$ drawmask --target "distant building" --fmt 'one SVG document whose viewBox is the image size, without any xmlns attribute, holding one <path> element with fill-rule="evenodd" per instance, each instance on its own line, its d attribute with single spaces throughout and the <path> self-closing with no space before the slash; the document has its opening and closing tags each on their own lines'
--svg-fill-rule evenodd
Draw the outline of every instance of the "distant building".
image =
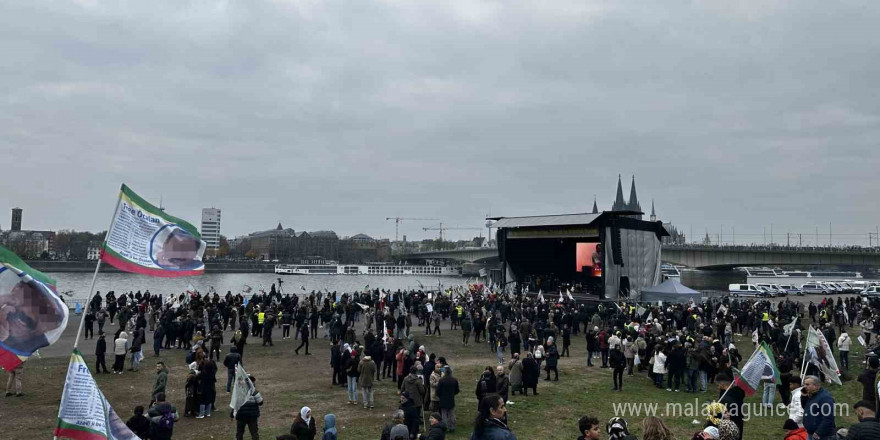
<svg viewBox="0 0 880 440">
<path fill-rule="evenodd" d="M 16 230 L 0 232 L 0 243 L 24 259 L 37 259 L 47 257 L 51 257 L 54 253 L 55 232 L 51 231 L 33 231 Z"/>
<path fill-rule="evenodd" d="M 87 250 L 87 261 L 97 261 L 100 257 L 100 253 L 101 249 L 100 247 L 100 243 L 91 243 Z"/>
<path fill-rule="evenodd" d="M 220 246 L 220 235 L 221 213 L 221 209 L 213 208 L 203 208 L 202 212 L 201 231 L 202 239 L 206 242 L 208 252 L 216 252 Z"/>
<path fill-rule="evenodd" d="M 22 214 L 23 210 L 20 208 L 12 208 L 11 227 L 11 231 L 21 231 L 22 221 Z"/>
</svg>

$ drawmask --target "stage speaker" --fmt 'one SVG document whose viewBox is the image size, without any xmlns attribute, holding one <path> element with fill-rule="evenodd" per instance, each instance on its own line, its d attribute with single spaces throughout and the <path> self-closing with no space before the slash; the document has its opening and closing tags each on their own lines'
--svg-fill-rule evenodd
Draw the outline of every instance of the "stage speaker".
<svg viewBox="0 0 880 440">
<path fill-rule="evenodd" d="M 611 232 L 611 244 L 613 264 L 620 266 L 623 266 L 622 251 L 622 246 L 621 233 L 619 227 L 612 227 Z"/>
</svg>

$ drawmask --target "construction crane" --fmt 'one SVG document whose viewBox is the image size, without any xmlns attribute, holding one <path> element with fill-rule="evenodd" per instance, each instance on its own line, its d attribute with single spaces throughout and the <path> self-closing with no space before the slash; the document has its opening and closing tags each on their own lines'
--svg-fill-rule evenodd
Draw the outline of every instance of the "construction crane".
<svg viewBox="0 0 880 440">
<path fill-rule="evenodd" d="M 434 230 L 439 231 L 439 238 L 442 243 L 443 240 L 443 235 L 444 231 L 451 230 L 478 230 L 482 231 L 483 228 L 475 227 L 444 227 L 442 221 L 438 227 L 424 227 L 423 230 L 428 231 Z"/>
<path fill-rule="evenodd" d="M 391 220 L 395 220 L 395 241 L 398 241 L 399 231 L 399 226 L 400 222 L 404 220 L 423 221 L 437 221 L 440 219 L 432 218 L 416 218 L 394 217 L 386 217 L 386 221 Z"/>
</svg>

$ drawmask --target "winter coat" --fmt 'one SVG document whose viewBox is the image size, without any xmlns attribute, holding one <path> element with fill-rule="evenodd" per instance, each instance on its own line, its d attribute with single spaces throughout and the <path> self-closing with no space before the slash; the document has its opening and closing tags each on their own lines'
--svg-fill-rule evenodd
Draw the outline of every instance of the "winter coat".
<svg viewBox="0 0 880 440">
<path fill-rule="evenodd" d="M 514 388 L 518 388 L 522 384 L 523 378 L 523 371 L 522 362 L 518 359 L 514 359 L 510 361 L 508 369 L 509 369 L 509 375 L 508 375 L 510 383 Z"/>
<path fill-rule="evenodd" d="M 168 371 L 167 367 L 163 367 L 161 371 L 157 373 L 157 376 L 153 388 L 152 392 L 153 396 L 160 392 L 165 392 L 166 390 L 167 379 Z"/>
<path fill-rule="evenodd" d="M 874 418 L 869 418 L 861 419 L 859 423 L 849 427 L 847 439 L 850 440 L 869 440 L 880 439 L 880 423 L 876 417 Z"/>
<path fill-rule="evenodd" d="M 655 353 L 654 358 L 654 362 L 652 372 L 656 374 L 666 374 L 666 362 L 667 356 L 661 351 Z"/>
<path fill-rule="evenodd" d="M 121 332 L 118 338 L 114 342 L 114 355 L 124 355 L 128 352 L 129 348 L 128 334 L 125 332 Z"/>
<path fill-rule="evenodd" d="M 447 428 L 446 424 L 441 421 L 440 420 L 437 424 L 430 426 L 427 435 L 423 437 L 423 440 L 445 440 Z"/>
<path fill-rule="evenodd" d="M 327 414 L 324 418 L 324 424 L 322 440 L 337 440 L 338 436 L 337 435 L 336 423 L 336 419 L 334 414 Z"/>
<path fill-rule="evenodd" d="M 527 387 L 536 387 L 540 376 L 540 371 L 537 364 L 536 360 L 529 358 L 527 358 L 522 361 L 523 377 L 523 385 Z"/>
<path fill-rule="evenodd" d="M 365 356 L 358 366 L 358 374 L 360 386 L 363 388 L 367 388 L 372 387 L 377 368 L 375 363 L 370 356 Z"/>
<path fill-rule="evenodd" d="M 315 419 L 313 416 L 307 424 L 301 416 L 297 415 L 296 419 L 292 425 L 289 433 L 297 440 L 314 440 L 317 431 Z"/>
<path fill-rule="evenodd" d="M 510 384 L 509 378 L 503 374 L 496 377 L 496 393 L 502 397 L 506 403 L 508 399 L 508 395 Z"/>
<path fill-rule="evenodd" d="M 453 377 L 448 375 L 441 378 L 437 386 L 437 393 L 439 404 L 441 409 L 453 409 L 455 406 L 455 397 L 459 392 L 459 382 Z"/>
<path fill-rule="evenodd" d="M 490 372 L 484 371 L 481 376 L 476 385 L 475 394 L 478 401 L 482 400 L 483 397 L 496 392 L 497 386 L 496 379 L 495 375 Z"/>
<path fill-rule="evenodd" d="M 836 430 L 833 412 L 828 414 L 827 409 L 823 413 L 823 408 L 833 408 L 834 400 L 828 391 L 824 389 L 819 389 L 816 393 L 807 400 L 804 412 L 803 426 L 810 435 L 817 433 L 821 437 L 830 436 L 835 435 Z"/>
<path fill-rule="evenodd" d="M 559 355 L 556 345 L 554 344 L 548 346 L 545 350 L 546 358 L 546 367 L 549 368 L 553 367 L 557 367 L 558 363 Z"/>
<path fill-rule="evenodd" d="M 421 407 L 424 401 L 426 391 L 423 379 L 416 375 L 410 374 L 405 377 L 403 381 L 401 390 L 409 393 L 410 397 L 414 402 L 415 406 Z"/>
<path fill-rule="evenodd" d="M 252 420 L 260 417 L 260 408 L 263 404 L 263 399 L 260 393 L 255 389 L 235 414 L 235 418 L 239 420 Z"/>
</svg>

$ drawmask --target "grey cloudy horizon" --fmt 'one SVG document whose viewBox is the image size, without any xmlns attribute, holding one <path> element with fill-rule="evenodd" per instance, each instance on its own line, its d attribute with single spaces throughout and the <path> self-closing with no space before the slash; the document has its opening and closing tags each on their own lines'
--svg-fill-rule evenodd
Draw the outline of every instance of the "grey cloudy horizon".
<svg viewBox="0 0 880 440">
<path fill-rule="evenodd" d="M 223 209 L 221 232 L 230 238 L 282 224 L 297 230 L 333 230 L 341 234 L 394 238 L 393 216 L 439 218 L 448 226 L 482 227 L 485 217 L 588 212 L 596 194 L 600 209 L 610 209 L 620 173 L 626 196 L 634 174 L 642 207 L 648 212 L 653 198 L 660 218 L 698 236 L 736 233 L 738 242 L 759 242 L 772 223 L 777 242 L 784 242 L 786 232 L 802 233 L 804 243 L 827 242 L 830 222 L 838 241 L 865 245 L 880 221 L 876 192 L 880 185 L 880 105 L 877 98 L 880 50 L 875 40 L 880 3 L 863 1 L 622 2 L 617 1 L 490 2 L 459 0 L 415 2 L 392 1 L 80 1 L 14 0 L 0 3 L 0 151 L 6 159 L 0 179 L 0 227 L 8 229 L 10 208 L 24 208 L 24 229 L 106 230 L 121 182 L 156 204 L 161 196 L 168 212 L 198 224 L 203 206 Z M 412 240 L 437 236 L 420 228 L 437 222 L 403 222 L 400 231 Z M 451 238 L 471 238 L 481 231 L 448 231 Z"/>
</svg>

